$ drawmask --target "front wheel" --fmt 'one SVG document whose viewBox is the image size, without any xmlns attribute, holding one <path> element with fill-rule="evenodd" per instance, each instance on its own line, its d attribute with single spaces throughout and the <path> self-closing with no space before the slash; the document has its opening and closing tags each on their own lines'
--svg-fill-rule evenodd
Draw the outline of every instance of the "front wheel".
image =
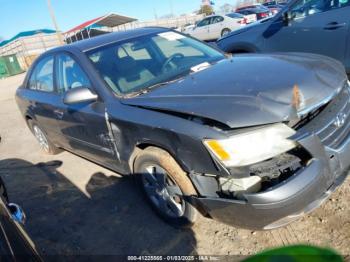
<svg viewBox="0 0 350 262">
<path fill-rule="evenodd" d="M 149 147 L 140 153 L 136 159 L 134 165 L 134 172 L 136 175 L 139 183 L 152 207 L 164 221 L 176 227 L 190 227 L 195 223 L 198 211 L 189 202 L 185 201 L 184 196 L 188 196 L 197 195 L 197 194 L 190 180 L 187 175 L 170 155 L 166 151 L 153 147 Z"/>
</svg>

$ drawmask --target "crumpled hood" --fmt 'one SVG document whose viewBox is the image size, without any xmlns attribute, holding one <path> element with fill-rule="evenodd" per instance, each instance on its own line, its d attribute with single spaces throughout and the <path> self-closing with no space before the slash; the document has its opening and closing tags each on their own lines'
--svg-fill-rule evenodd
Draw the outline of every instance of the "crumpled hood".
<svg viewBox="0 0 350 262">
<path fill-rule="evenodd" d="M 202 71 L 194 73 L 179 81 L 159 88 L 137 97 L 122 100 L 123 104 L 158 110 L 182 113 L 218 121 L 232 128 L 238 128 L 295 120 L 302 114 L 309 112 L 333 98 L 342 88 L 347 78 L 343 65 L 332 59 L 325 56 L 296 53 L 264 55 L 259 54 L 239 55 L 235 56 L 231 59 L 226 59 Z M 295 86 L 298 88 L 299 107 L 295 107 Z"/>
</svg>

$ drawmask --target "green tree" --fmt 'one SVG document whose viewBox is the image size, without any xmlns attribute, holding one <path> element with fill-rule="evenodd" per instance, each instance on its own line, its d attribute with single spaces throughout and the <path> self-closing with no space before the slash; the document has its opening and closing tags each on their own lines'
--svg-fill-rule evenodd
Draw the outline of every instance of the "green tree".
<svg viewBox="0 0 350 262">
<path fill-rule="evenodd" d="M 207 5 L 203 5 L 199 11 L 198 14 L 201 14 L 210 15 L 214 13 L 214 11 L 212 7 L 213 6 Z"/>
</svg>

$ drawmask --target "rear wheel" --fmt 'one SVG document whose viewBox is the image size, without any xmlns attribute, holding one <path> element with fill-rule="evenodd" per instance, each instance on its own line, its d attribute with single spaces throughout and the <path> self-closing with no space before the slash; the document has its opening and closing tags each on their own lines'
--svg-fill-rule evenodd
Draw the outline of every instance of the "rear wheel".
<svg viewBox="0 0 350 262">
<path fill-rule="evenodd" d="M 196 192 L 190 180 L 187 175 L 170 155 L 166 151 L 153 147 L 149 147 L 139 154 L 135 161 L 134 167 L 134 171 L 137 176 L 137 179 L 151 205 L 161 218 L 171 225 L 178 227 L 189 227 L 193 225 L 197 216 L 197 210 L 189 202 L 185 201 L 184 196 L 196 195 Z"/>
<path fill-rule="evenodd" d="M 231 30 L 227 28 L 225 28 L 224 30 L 223 28 L 221 35 L 222 37 L 226 36 L 231 33 Z"/>
<path fill-rule="evenodd" d="M 31 120 L 29 120 L 28 123 L 33 133 L 39 144 L 41 151 L 45 153 L 45 154 L 54 155 L 55 155 L 61 152 L 62 150 L 58 148 L 53 144 L 50 141 L 44 131 L 40 128 L 38 124 Z"/>
</svg>

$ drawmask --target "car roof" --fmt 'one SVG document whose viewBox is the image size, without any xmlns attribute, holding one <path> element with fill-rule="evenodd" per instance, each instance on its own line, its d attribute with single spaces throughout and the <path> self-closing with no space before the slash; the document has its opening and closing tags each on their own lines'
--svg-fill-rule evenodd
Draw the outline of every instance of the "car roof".
<svg viewBox="0 0 350 262">
<path fill-rule="evenodd" d="M 142 36 L 156 33 L 160 33 L 168 31 L 173 31 L 169 28 L 155 27 L 146 27 L 142 28 L 117 32 L 109 33 L 102 35 L 94 37 L 93 38 L 79 41 L 59 47 L 53 49 L 48 52 L 67 51 L 74 49 L 78 49 L 83 52 L 97 48 L 103 46 L 110 44 L 135 38 Z"/>
</svg>

